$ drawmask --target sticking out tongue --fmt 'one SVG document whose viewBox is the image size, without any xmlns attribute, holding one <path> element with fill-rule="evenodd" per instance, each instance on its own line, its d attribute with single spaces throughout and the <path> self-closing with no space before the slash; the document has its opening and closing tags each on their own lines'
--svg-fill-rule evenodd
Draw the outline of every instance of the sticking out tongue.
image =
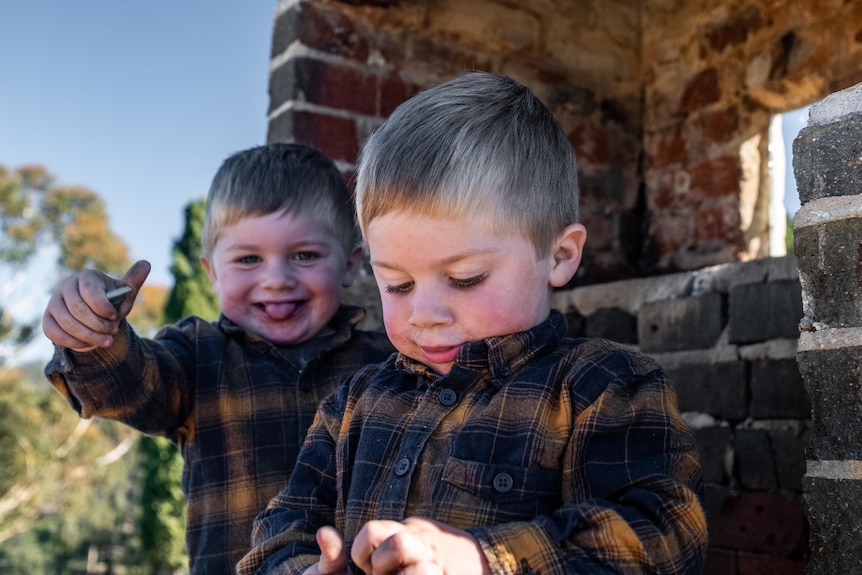
<svg viewBox="0 0 862 575">
<path fill-rule="evenodd" d="M 296 302 L 281 302 L 279 303 L 269 303 L 264 305 L 264 310 L 266 314 L 271 320 L 278 321 L 282 321 L 288 319 L 293 313 L 297 309 L 298 305 Z"/>
</svg>

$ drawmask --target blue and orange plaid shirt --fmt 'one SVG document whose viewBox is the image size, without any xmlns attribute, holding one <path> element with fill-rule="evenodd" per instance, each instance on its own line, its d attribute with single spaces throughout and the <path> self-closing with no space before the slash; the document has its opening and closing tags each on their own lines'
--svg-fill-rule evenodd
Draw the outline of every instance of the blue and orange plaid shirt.
<svg viewBox="0 0 862 575">
<path fill-rule="evenodd" d="M 319 403 L 350 375 L 367 364 L 383 361 L 394 351 L 384 334 L 353 329 L 364 313 L 358 308 L 343 306 L 330 323 L 330 335 L 294 346 L 280 347 L 247 332 L 223 316 L 215 324 L 192 316 L 160 331 L 153 339 L 139 338 L 125 323 L 112 347 L 79 354 L 59 347 L 45 374 L 83 418 L 96 416 L 117 420 L 149 434 L 166 436 L 178 444 L 184 460 L 182 484 L 187 501 L 187 542 L 191 573 L 214 575 L 233 573 L 237 561 L 249 550 L 252 521 L 286 484 Z"/>
<path fill-rule="evenodd" d="M 595 573 L 693 574 L 701 571 L 707 543 L 706 521 L 702 505 L 701 470 L 693 435 L 679 414 L 675 397 L 662 370 L 649 358 L 602 339 L 567 339 L 563 315 L 553 311 L 548 320 L 529 331 L 468 344 L 461 350 L 450 373 L 440 377 L 422 364 L 401 355 L 361 371 L 322 403 L 289 484 L 256 520 L 253 538 L 254 549 L 237 566 L 239 575 L 269 573 L 298 574 L 319 559 L 314 532 L 323 525 L 335 525 L 349 544 L 368 520 L 423 516 L 467 531 L 479 540 L 493 573 L 501 575 Z"/>
</svg>

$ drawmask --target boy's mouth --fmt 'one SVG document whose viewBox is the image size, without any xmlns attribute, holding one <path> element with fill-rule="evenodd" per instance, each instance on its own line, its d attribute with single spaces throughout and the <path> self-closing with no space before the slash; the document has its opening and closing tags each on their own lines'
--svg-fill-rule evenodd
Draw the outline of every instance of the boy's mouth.
<svg viewBox="0 0 862 575">
<path fill-rule="evenodd" d="M 424 346 L 420 347 L 420 350 L 425 359 L 431 363 L 440 364 L 444 364 L 454 362 L 458 352 L 462 346 L 461 344 L 453 346 Z"/>
<path fill-rule="evenodd" d="M 302 304 L 302 302 L 272 302 L 259 304 L 267 318 L 273 321 L 284 321 L 289 319 L 295 314 L 297 310 Z"/>
</svg>

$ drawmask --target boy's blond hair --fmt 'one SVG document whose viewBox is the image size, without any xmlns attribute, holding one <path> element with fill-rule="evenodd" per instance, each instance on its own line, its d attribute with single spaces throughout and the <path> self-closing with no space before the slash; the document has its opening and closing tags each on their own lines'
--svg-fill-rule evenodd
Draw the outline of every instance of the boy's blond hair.
<svg viewBox="0 0 862 575">
<path fill-rule="evenodd" d="M 578 221 L 578 189 L 575 156 L 567 138 L 549 110 L 529 89 L 509 78 L 487 73 L 470 73 L 423 92 L 400 105 L 370 138 L 362 151 L 356 186 L 356 200 L 359 223 L 363 233 L 374 218 L 392 211 L 408 211 L 432 216 L 455 217 L 488 216 L 502 233 L 517 230 L 534 245 L 538 256 L 543 258 L 560 232 L 567 226 Z"/>
<path fill-rule="evenodd" d="M 274 143 L 237 152 L 225 160 L 214 177 L 207 198 L 202 242 L 203 254 L 209 258 L 223 230 L 245 217 L 282 213 L 298 214 L 311 218 L 339 239 L 348 255 L 359 242 L 351 195 L 341 174 L 332 161 L 322 153 L 305 145 L 293 143 Z"/>
</svg>

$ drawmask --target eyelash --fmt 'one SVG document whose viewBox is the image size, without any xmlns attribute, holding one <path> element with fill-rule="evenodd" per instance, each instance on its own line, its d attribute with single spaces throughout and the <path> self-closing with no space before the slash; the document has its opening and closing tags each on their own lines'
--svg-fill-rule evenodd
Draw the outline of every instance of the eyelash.
<svg viewBox="0 0 862 575">
<path fill-rule="evenodd" d="M 463 279 L 455 278 L 450 278 L 449 281 L 452 286 L 457 289 L 467 289 L 475 286 L 483 282 L 487 277 L 487 273 L 482 273 L 482 274 L 468 278 Z M 390 285 L 386 286 L 385 291 L 390 294 L 400 295 L 406 293 L 412 288 L 413 282 L 407 282 L 399 285 Z"/>
</svg>

